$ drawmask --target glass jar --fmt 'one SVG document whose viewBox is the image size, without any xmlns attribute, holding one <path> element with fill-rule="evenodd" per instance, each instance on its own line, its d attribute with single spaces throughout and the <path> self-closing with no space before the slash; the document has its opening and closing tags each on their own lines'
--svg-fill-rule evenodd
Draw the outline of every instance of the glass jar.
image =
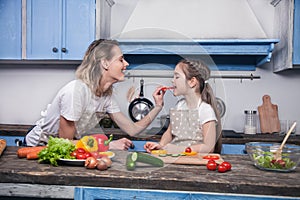
<svg viewBox="0 0 300 200">
<path fill-rule="evenodd" d="M 245 122 L 244 133 L 247 134 L 256 134 L 257 126 L 257 117 L 256 113 L 258 113 L 254 110 L 246 110 L 244 111 L 245 115 Z"/>
</svg>

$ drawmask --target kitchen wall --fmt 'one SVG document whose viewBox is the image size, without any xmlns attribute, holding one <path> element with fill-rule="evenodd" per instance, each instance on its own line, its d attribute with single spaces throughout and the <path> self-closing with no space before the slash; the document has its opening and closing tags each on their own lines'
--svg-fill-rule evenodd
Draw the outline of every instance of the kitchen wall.
<svg viewBox="0 0 300 200">
<path fill-rule="evenodd" d="M 244 109 L 255 109 L 262 104 L 262 96 L 265 94 L 270 94 L 272 103 L 278 105 L 280 119 L 294 119 L 300 121 L 300 107 L 298 103 L 300 98 L 299 86 L 300 84 L 300 71 L 294 70 L 286 71 L 278 73 L 273 73 L 273 68 L 272 63 L 268 63 L 250 72 L 233 71 L 227 72 L 219 72 L 223 75 L 244 75 L 249 76 L 251 72 L 256 76 L 260 76 L 260 79 L 249 80 L 231 79 L 211 79 L 210 83 L 217 96 L 224 100 L 226 107 L 226 111 L 225 115 L 222 119 L 223 129 L 232 129 L 238 132 L 243 132 L 244 116 Z M 33 124 L 40 118 L 40 112 L 46 108 L 47 104 L 51 102 L 58 89 L 66 83 L 74 78 L 74 72 L 77 65 L 14 65 L 2 64 L 0 67 L 0 124 Z M 255 36 L 263 38 L 272 38 L 273 28 L 273 9 L 269 6 L 270 1 L 253 0 L 249 0 L 247 5 L 241 6 L 256 16 L 256 20 L 249 18 L 256 30 L 251 36 Z M 113 14 L 112 19 L 113 25 L 111 28 L 111 33 L 118 36 L 124 29 L 129 30 L 129 25 L 133 19 L 130 13 L 140 13 L 136 9 L 137 6 L 144 7 L 136 3 L 141 1 L 132 1 L 130 9 L 126 9 L 125 4 L 120 1 L 115 1 L 118 3 L 112 8 L 125 16 L 117 18 Z M 140 78 L 128 78 L 123 82 L 115 85 L 116 92 L 121 109 L 126 115 L 129 103 L 126 96 L 129 88 L 133 86 L 139 89 L 139 84 Z M 151 96 L 152 92 L 157 85 L 171 85 L 171 78 L 144 78 L 145 84 L 145 96 L 153 101 Z M 213 26 L 207 26 L 204 30 L 202 26 L 197 26 L 192 21 L 190 25 L 188 20 L 183 21 L 191 26 L 194 30 L 186 37 L 191 37 L 194 32 L 200 32 L 208 38 Z M 165 107 L 161 114 L 168 113 L 169 108 L 174 106 L 177 100 L 169 90 L 166 95 L 165 103 Z M 143 74 L 156 74 L 172 76 L 172 71 L 165 71 L 161 72 L 153 71 L 144 71 L 138 70 L 130 73 Z M 244 37 L 250 33 L 245 34 L 245 29 L 248 30 L 249 23 L 239 24 L 240 29 L 236 29 L 232 32 L 240 33 L 237 37 Z M 215 22 L 226 23 L 222 19 L 212 14 L 208 17 Z M 232 1 L 228 0 L 226 4 L 220 2 L 215 5 L 216 9 L 226 6 L 231 7 L 230 3 Z M 168 18 L 177 17 L 177 13 L 167 12 Z M 160 126 L 158 120 L 155 120 L 150 127 L 156 127 Z M 217 30 L 218 36 L 225 36 L 221 30 Z M 153 12 L 153 15 L 161 13 L 159 12 Z M 167 25 L 161 23 L 161 27 Z M 230 19 L 229 15 L 226 19 Z M 137 20 L 135 23 L 139 24 Z"/>
</svg>

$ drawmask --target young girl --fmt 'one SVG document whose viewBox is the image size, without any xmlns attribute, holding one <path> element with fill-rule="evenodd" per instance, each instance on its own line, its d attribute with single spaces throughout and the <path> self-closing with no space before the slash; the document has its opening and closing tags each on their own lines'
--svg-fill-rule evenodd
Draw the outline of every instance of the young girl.
<svg viewBox="0 0 300 200">
<path fill-rule="evenodd" d="M 43 114 L 41 119 L 37 121 L 36 126 L 26 135 L 25 139 L 27 146 L 46 145 L 50 136 L 77 140 L 87 133 L 98 124 L 107 112 L 110 116 L 123 131 L 132 136 L 137 134 L 144 130 L 153 120 L 161 110 L 163 105 L 163 93 L 160 93 L 160 88 L 157 88 L 153 94 L 155 102 L 155 106 L 144 118 L 139 121 L 134 123 L 121 112 L 117 103 L 112 96 L 113 90 L 112 88 L 113 84 L 124 80 L 126 67 L 129 65 L 125 59 L 117 41 L 113 40 L 106 40 L 100 39 L 91 43 L 86 52 L 81 65 L 77 68 L 76 73 L 77 79 L 66 84 L 63 88 L 59 90 L 56 96 Z M 109 149 L 115 149 L 126 150 L 132 145 L 132 141 L 124 138 L 113 141 L 109 144 Z"/>
<path fill-rule="evenodd" d="M 153 142 L 147 142 L 144 146 L 147 152 L 151 152 L 151 150 L 165 149 L 169 152 L 184 152 L 186 147 L 190 147 L 194 152 L 207 153 L 213 152 L 220 153 L 221 149 L 221 131 L 220 118 L 216 106 L 214 94 L 208 82 L 207 82 L 210 76 L 210 70 L 205 64 L 200 61 L 188 60 L 181 60 L 176 66 L 172 82 L 174 87 L 174 96 L 183 96 L 183 98 L 177 102 L 176 109 L 170 109 L 170 118 L 171 122 L 168 128 L 162 137 L 159 143 Z"/>
</svg>

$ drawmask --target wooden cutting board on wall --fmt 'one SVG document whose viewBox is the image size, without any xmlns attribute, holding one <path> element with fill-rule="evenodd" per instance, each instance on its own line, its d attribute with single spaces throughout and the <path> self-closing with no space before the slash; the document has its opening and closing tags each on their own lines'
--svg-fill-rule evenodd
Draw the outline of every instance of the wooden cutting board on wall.
<svg viewBox="0 0 300 200">
<path fill-rule="evenodd" d="M 271 98 L 269 95 L 265 95 L 262 97 L 263 103 L 261 106 L 258 106 L 259 117 L 260 123 L 260 127 L 261 133 L 273 133 L 277 132 L 277 134 L 280 130 L 280 123 L 278 115 L 278 106 L 274 104 L 271 103 Z"/>
</svg>

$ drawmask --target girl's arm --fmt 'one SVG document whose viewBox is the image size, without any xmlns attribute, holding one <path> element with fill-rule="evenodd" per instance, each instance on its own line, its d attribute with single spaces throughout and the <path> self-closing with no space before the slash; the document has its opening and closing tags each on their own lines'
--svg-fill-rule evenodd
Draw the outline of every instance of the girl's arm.
<svg viewBox="0 0 300 200">
<path fill-rule="evenodd" d="M 216 122 L 214 121 L 209 121 L 202 125 L 203 137 L 203 143 L 201 144 L 192 145 L 191 147 L 193 152 L 194 151 L 204 153 L 210 153 L 214 151 L 214 149 L 216 142 Z"/>
</svg>

